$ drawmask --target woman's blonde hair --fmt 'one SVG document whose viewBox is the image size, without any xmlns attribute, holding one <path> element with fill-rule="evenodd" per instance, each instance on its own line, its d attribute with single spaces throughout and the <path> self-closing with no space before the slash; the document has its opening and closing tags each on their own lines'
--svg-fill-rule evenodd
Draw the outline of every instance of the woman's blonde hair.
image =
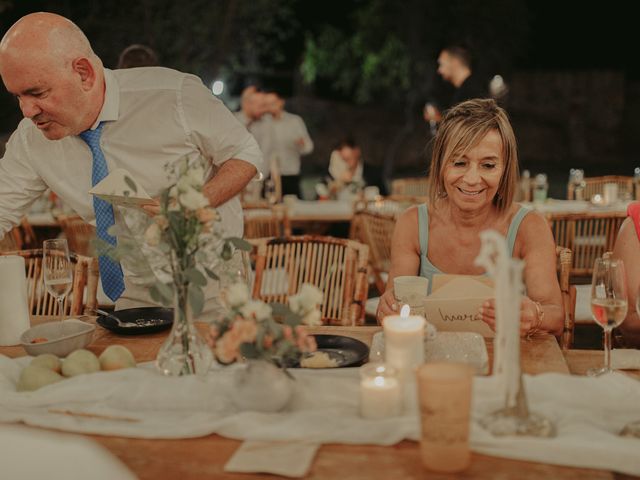
<svg viewBox="0 0 640 480">
<path fill-rule="evenodd" d="M 446 112 L 435 137 L 429 175 L 429 200 L 433 205 L 440 198 L 445 197 L 444 170 L 447 162 L 454 156 L 459 157 L 478 144 L 490 130 L 494 130 L 499 134 L 502 142 L 503 152 L 504 170 L 493 203 L 500 212 L 505 211 L 512 204 L 519 175 L 517 148 L 515 136 L 506 112 L 492 99 L 473 99 L 458 104 Z"/>
</svg>

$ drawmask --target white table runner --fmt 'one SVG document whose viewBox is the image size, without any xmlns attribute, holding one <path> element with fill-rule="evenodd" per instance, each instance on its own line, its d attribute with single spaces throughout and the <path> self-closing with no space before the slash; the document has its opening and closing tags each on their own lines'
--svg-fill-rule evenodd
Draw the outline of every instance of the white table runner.
<svg viewBox="0 0 640 480">
<path fill-rule="evenodd" d="M 0 422 L 23 422 L 30 425 L 84 433 L 92 433 L 139 438 L 190 438 L 216 433 L 230 438 L 260 441 L 279 441 L 302 440 L 318 443 L 334 443 L 392 445 L 404 439 L 418 440 L 419 430 L 415 398 L 404 416 L 382 420 L 365 420 L 358 416 L 359 378 L 357 368 L 325 371 L 291 370 L 296 378 L 295 395 L 286 412 L 275 414 L 238 411 L 232 400 L 233 367 L 212 370 L 204 379 L 193 377 L 166 378 L 155 372 L 149 363 L 139 368 L 77 376 L 28 394 L 14 391 L 20 370 L 30 359 L 26 357 L 14 360 L 0 355 Z M 596 378 L 579 377 L 557 374 L 525 376 L 530 405 L 534 410 L 551 418 L 559 428 L 556 439 L 494 438 L 476 425 L 472 425 L 471 446 L 474 451 L 491 455 L 563 465 L 611 470 L 640 476 L 640 440 L 617 437 L 617 432 L 628 422 L 640 419 L 640 382 L 620 374 Z M 492 377 L 475 377 L 473 417 L 477 418 L 499 407 L 502 399 L 495 398 Z M 51 410 L 96 415 L 89 417 L 50 412 Z"/>
</svg>

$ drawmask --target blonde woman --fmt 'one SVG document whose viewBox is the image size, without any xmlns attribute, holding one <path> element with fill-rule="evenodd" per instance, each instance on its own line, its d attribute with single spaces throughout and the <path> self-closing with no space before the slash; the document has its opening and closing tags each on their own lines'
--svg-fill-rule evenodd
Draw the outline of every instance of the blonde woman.
<svg viewBox="0 0 640 480">
<path fill-rule="evenodd" d="M 433 275 L 439 273 L 470 275 L 485 274 L 482 269 L 473 264 L 480 250 L 480 232 L 486 229 L 494 229 L 506 237 L 512 257 L 525 260 L 524 279 L 526 291 L 521 310 L 521 335 L 543 330 L 558 335 L 562 332 L 564 316 L 561 293 L 557 279 L 555 245 L 550 229 L 542 216 L 513 202 L 518 176 L 518 160 L 515 136 L 506 114 L 492 99 L 475 99 L 458 104 L 446 113 L 435 138 L 430 170 L 430 197 L 428 203 L 410 208 L 401 215 L 396 225 L 392 241 L 391 266 L 387 288 L 381 299 L 377 313 L 378 322 L 382 322 L 384 316 L 397 313 L 398 309 L 393 292 L 393 278 L 402 275 L 418 275 L 429 278 L 430 287 Z M 491 328 L 495 328 L 495 308 L 492 300 L 484 303 L 481 309 L 482 318 Z"/>
</svg>

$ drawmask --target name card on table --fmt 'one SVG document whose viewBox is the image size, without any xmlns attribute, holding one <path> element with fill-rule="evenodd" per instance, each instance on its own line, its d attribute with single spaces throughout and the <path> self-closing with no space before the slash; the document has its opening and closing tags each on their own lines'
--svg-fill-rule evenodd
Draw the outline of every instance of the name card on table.
<svg viewBox="0 0 640 480">
<path fill-rule="evenodd" d="M 438 331 L 458 331 L 479 333 L 485 337 L 494 338 L 495 332 L 482 320 L 478 311 L 481 305 L 488 299 L 493 298 L 494 294 L 491 278 L 481 276 L 449 275 L 434 275 L 432 294 L 424 300 L 425 315 L 428 322 L 435 326 Z"/>
</svg>

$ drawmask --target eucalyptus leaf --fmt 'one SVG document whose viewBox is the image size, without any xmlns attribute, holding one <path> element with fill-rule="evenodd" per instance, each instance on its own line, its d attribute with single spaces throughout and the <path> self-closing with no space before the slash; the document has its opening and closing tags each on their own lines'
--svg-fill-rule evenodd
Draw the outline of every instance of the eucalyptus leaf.
<svg viewBox="0 0 640 480">
<path fill-rule="evenodd" d="M 202 287 L 206 286 L 207 282 L 207 278 L 196 268 L 192 268 L 186 271 L 186 278 L 190 281 L 191 285 Z"/>
<path fill-rule="evenodd" d="M 202 289 L 197 286 L 191 285 L 189 289 L 189 303 L 191 307 L 194 316 L 198 316 L 202 312 L 204 305 L 204 294 Z"/>
<path fill-rule="evenodd" d="M 157 283 L 152 285 L 149 290 L 151 298 L 155 301 L 164 305 L 167 306 L 171 305 L 173 300 L 173 295 L 170 287 L 161 283 Z"/>
<path fill-rule="evenodd" d="M 136 184 L 129 176 L 125 175 L 124 178 L 124 180 L 128 187 L 135 193 L 137 193 L 137 188 Z"/>
<path fill-rule="evenodd" d="M 208 268 L 207 267 L 203 267 L 208 277 L 214 280 L 219 280 L 219 276 L 214 272 Z"/>
<path fill-rule="evenodd" d="M 255 359 L 261 357 L 260 353 L 254 344 L 250 343 L 242 343 L 240 346 L 240 352 L 243 357 L 248 358 Z"/>
<path fill-rule="evenodd" d="M 232 258 L 233 254 L 233 250 L 231 244 L 227 242 L 225 242 L 224 246 L 223 246 L 221 254 L 221 258 L 226 261 L 230 260 Z"/>
<path fill-rule="evenodd" d="M 249 252 L 253 250 L 253 245 L 245 240 L 241 238 L 237 237 L 230 237 L 226 239 L 226 241 L 231 243 L 236 249 Z"/>
</svg>

